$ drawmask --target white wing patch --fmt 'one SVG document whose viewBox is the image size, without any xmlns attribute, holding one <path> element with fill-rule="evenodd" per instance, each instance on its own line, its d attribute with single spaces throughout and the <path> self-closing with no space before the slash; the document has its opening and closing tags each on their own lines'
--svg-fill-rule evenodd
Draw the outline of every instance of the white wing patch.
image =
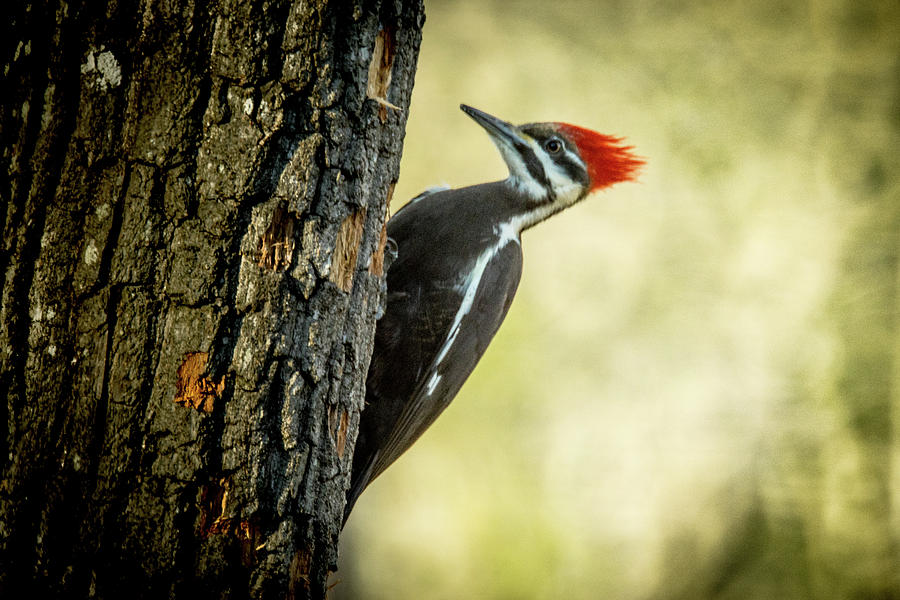
<svg viewBox="0 0 900 600">
<path fill-rule="evenodd" d="M 434 194 L 449 190 L 451 189 L 451 186 L 445 183 L 441 184 L 427 187 L 424 191 L 419 194 L 411 199 L 407 204 L 411 205 L 424 198 Z"/>
<path fill-rule="evenodd" d="M 442 378 L 442 376 L 435 372 L 434 372 L 431 377 L 426 387 L 426 393 L 430 396 L 434 391 L 434 390 Z"/>
<path fill-rule="evenodd" d="M 448 354 L 459 333 L 463 318 L 471 311 L 477 291 L 486 268 L 489 263 L 497 254 L 503 248 L 511 241 L 518 243 L 518 231 L 513 223 L 506 223 L 500 227 L 500 238 L 497 243 L 486 250 L 478 257 L 473 268 L 463 284 L 464 293 L 462 301 L 451 325 L 448 336 L 442 345 L 431 368 L 431 375 L 426 386 L 426 393 L 430 396 L 435 390 L 442 377 L 437 372 L 442 361 Z"/>
</svg>

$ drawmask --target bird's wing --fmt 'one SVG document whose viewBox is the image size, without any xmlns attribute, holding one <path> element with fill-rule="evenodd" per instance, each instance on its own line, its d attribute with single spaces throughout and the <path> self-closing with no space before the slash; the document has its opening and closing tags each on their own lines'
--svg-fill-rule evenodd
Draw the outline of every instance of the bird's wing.
<svg viewBox="0 0 900 600">
<path fill-rule="evenodd" d="M 468 298 L 464 289 L 425 290 L 419 287 L 389 294 L 387 311 L 377 325 L 375 347 L 367 385 L 367 409 L 378 415 L 377 420 L 372 413 L 362 421 L 353 464 L 353 480 L 348 494 L 347 513 L 366 486 L 380 474 L 417 440 L 452 400 L 483 354 L 507 313 L 520 280 L 522 265 L 521 249 L 517 241 L 511 241 L 497 251 L 486 263 Z M 449 294 L 455 301 L 434 302 L 427 294 Z M 434 306 L 445 306 L 448 310 L 435 315 Z M 429 313 L 424 307 L 433 307 Z"/>
</svg>

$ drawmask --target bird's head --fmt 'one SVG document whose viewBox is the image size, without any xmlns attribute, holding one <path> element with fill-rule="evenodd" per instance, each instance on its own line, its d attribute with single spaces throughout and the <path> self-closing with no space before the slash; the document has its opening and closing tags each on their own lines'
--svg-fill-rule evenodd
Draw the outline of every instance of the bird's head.
<svg viewBox="0 0 900 600">
<path fill-rule="evenodd" d="M 510 171 L 509 181 L 528 199 L 529 206 L 543 213 L 542 218 L 578 202 L 591 192 L 609 187 L 618 182 L 633 181 L 644 160 L 632 153 L 632 146 L 623 145 L 621 138 L 602 134 L 570 124 L 555 122 L 533 123 L 516 126 L 467 105 L 460 105 L 461 109 L 484 128 L 500 151 Z"/>
</svg>

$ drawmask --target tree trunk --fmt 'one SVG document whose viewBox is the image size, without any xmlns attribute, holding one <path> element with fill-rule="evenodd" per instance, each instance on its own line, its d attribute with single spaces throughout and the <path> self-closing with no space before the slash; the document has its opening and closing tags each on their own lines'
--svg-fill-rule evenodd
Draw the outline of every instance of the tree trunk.
<svg viewBox="0 0 900 600">
<path fill-rule="evenodd" d="M 0 597 L 20 586 L 56 597 L 323 597 L 336 546 L 376 316 L 383 299 L 383 226 L 399 159 L 424 16 L 421 0 L 345 3 L 334 1 L 229 0 L 215 3 L 125 2 L 10 3 L 2 78 L 3 181 L 0 338 L 0 385 L 7 395 L 0 417 L 7 428 L 0 438 Z"/>
</svg>

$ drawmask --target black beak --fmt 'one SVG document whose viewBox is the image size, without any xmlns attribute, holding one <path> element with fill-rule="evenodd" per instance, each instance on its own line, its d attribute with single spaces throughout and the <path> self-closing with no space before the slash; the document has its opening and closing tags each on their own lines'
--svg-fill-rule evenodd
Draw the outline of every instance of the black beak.
<svg viewBox="0 0 900 600">
<path fill-rule="evenodd" d="M 496 140 L 512 148 L 528 143 L 522 137 L 517 128 L 513 125 L 496 117 L 467 105 L 461 104 L 460 106 L 461 110 L 474 119 L 480 125 Z"/>
</svg>

